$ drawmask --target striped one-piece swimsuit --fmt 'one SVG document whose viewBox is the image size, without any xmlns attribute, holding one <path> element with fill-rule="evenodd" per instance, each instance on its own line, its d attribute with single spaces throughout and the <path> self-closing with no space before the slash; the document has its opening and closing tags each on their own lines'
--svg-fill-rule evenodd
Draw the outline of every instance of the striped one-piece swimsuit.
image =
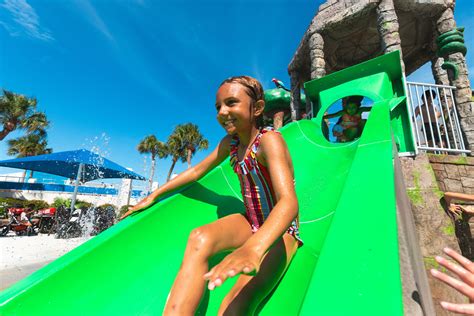
<svg viewBox="0 0 474 316">
<path fill-rule="evenodd" d="M 230 146 L 230 161 L 231 165 L 238 177 L 240 182 L 241 190 L 246 210 L 246 217 L 250 224 L 253 232 L 257 231 L 268 217 L 276 202 L 275 196 L 268 169 L 260 163 L 258 161 L 256 156 L 262 135 L 269 131 L 276 132 L 272 127 L 267 127 L 260 130 L 250 147 L 248 154 L 246 154 L 242 161 L 238 161 L 238 148 L 240 140 L 236 134 L 232 139 Z M 299 245 L 303 244 L 299 234 L 298 221 L 296 218 L 286 232 L 292 235 L 298 241 Z"/>
</svg>

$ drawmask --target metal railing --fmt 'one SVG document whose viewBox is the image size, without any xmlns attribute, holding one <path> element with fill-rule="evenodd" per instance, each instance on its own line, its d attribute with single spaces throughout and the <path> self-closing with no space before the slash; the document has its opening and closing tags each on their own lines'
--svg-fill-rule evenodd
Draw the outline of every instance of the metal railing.
<svg viewBox="0 0 474 316">
<path fill-rule="evenodd" d="M 41 179 L 33 178 L 28 179 L 25 181 L 24 177 L 9 175 L 0 175 L 0 190 L 5 189 L 30 190 L 62 191 L 69 191 L 66 188 L 74 186 L 74 180 L 61 180 L 50 178 L 46 178 L 42 177 Z M 121 189 L 121 183 L 107 183 L 89 182 L 81 185 L 82 189 L 81 193 L 111 194 L 115 195 L 119 193 Z M 143 183 L 145 181 L 133 181 L 133 188 L 131 193 L 132 197 L 146 196 L 146 190 L 147 184 Z"/>
<path fill-rule="evenodd" d="M 17 176 L 5 175 L 1 175 L 0 177 L 0 181 L 13 182 L 24 182 L 24 177 Z"/>
<path fill-rule="evenodd" d="M 457 111 L 453 93 L 456 88 L 452 86 L 412 82 L 407 82 L 407 97 L 416 146 L 418 150 L 435 152 L 440 153 L 469 153 L 465 146 L 462 135 Z"/>
</svg>

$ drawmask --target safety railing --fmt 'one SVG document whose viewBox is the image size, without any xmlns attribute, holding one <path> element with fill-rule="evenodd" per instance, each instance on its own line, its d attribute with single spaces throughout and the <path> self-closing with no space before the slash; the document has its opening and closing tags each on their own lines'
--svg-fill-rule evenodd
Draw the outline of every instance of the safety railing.
<svg viewBox="0 0 474 316">
<path fill-rule="evenodd" d="M 418 150 L 435 152 L 436 153 L 469 153 L 465 146 L 462 135 L 453 92 L 456 88 L 453 86 L 411 82 L 407 82 L 407 97 L 416 146 Z"/>
<path fill-rule="evenodd" d="M 24 182 L 24 177 L 8 175 L 1 175 L 0 177 L 0 181 L 15 182 Z"/>
</svg>

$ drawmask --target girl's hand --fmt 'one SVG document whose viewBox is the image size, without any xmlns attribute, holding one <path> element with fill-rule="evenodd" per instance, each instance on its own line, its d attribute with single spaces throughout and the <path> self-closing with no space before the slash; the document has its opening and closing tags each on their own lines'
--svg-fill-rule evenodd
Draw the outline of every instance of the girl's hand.
<svg viewBox="0 0 474 316">
<path fill-rule="evenodd" d="M 240 273 L 253 276 L 256 275 L 260 267 L 263 256 L 258 255 L 256 251 L 247 246 L 244 245 L 225 257 L 220 263 L 215 266 L 208 272 L 204 275 L 204 279 L 209 281 L 207 289 L 212 290 L 216 288 L 214 287 L 221 286 L 225 280 Z"/>
<path fill-rule="evenodd" d="M 126 213 L 121 216 L 119 220 L 122 220 L 133 213 L 136 212 L 140 211 L 148 207 L 153 201 L 153 199 L 148 196 L 137 204 L 129 209 Z"/>
<path fill-rule="evenodd" d="M 451 277 L 446 274 L 435 269 L 431 269 L 431 274 L 437 279 L 452 287 L 468 297 L 471 303 L 472 304 L 456 304 L 442 301 L 441 304 L 444 309 L 457 313 L 468 315 L 474 315 L 474 263 L 469 260 L 450 248 L 445 248 L 444 252 L 458 263 L 459 265 L 448 260 L 440 256 L 436 256 L 436 261 L 441 265 L 456 275 L 459 279 Z"/>
<path fill-rule="evenodd" d="M 229 152 L 231 136 L 229 135 L 222 139 L 218 146 L 213 151 L 213 152 L 202 161 L 193 167 L 183 172 L 174 179 L 169 181 L 160 187 L 143 200 L 133 207 L 128 210 L 120 219 L 121 220 L 135 212 L 144 210 L 152 204 L 157 198 L 175 190 L 201 178 L 205 174 L 223 161 L 229 156 Z"/>
</svg>

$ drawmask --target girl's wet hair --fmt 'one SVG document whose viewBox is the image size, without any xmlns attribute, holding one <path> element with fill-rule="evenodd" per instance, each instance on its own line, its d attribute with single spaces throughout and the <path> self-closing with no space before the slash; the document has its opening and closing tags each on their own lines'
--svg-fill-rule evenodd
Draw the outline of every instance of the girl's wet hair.
<svg viewBox="0 0 474 316">
<path fill-rule="evenodd" d="M 362 101 L 364 97 L 362 96 L 356 95 L 352 95 L 354 96 L 349 96 L 347 99 L 347 104 L 353 102 L 351 103 L 355 103 L 359 105 L 360 106 Z"/>
<path fill-rule="evenodd" d="M 225 79 L 219 86 L 220 87 L 225 84 L 230 83 L 237 83 L 243 86 L 246 92 L 251 99 L 251 108 L 252 110 L 256 102 L 260 100 L 264 100 L 264 93 L 263 88 L 260 82 L 256 79 L 252 77 L 248 76 L 236 76 Z M 264 126 L 263 115 L 256 117 L 256 123 L 258 129 Z"/>
</svg>

